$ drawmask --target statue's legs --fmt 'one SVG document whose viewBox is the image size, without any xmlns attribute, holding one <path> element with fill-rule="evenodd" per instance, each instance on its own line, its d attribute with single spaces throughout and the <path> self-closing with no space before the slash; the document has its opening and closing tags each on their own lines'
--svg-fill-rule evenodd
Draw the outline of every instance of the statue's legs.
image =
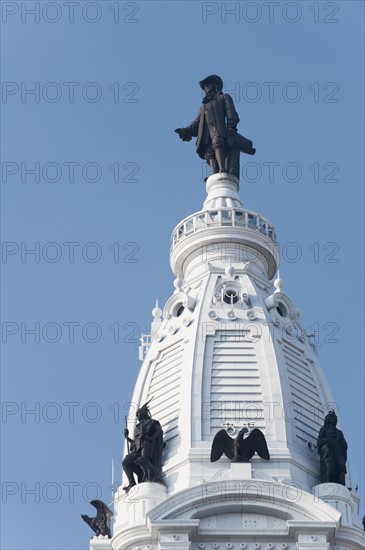
<svg viewBox="0 0 365 550">
<path fill-rule="evenodd" d="M 227 168 L 228 173 L 233 175 L 239 179 L 240 173 L 240 151 L 238 148 L 234 148 L 229 150 L 227 162 Z"/>
<path fill-rule="evenodd" d="M 211 169 L 211 173 L 214 174 L 219 172 L 219 169 L 218 164 L 216 160 L 214 151 L 209 146 L 206 151 L 204 157 L 206 161 L 209 165 Z"/>
<path fill-rule="evenodd" d="M 162 482 L 161 469 L 161 463 L 163 443 L 162 436 L 161 438 L 150 441 L 144 439 L 143 446 L 140 457 L 136 460 L 136 464 L 140 467 L 143 473 L 143 476 L 139 483 L 144 482 L 155 482 L 160 483 Z"/>
<path fill-rule="evenodd" d="M 210 158 L 208 162 L 209 166 L 210 164 L 212 174 L 218 173 L 219 171 L 218 163 L 217 162 L 214 155 L 214 158 Z"/>
<path fill-rule="evenodd" d="M 321 446 L 321 483 L 337 483 L 345 485 L 346 463 L 340 455 L 335 441 L 330 440 Z"/>
<path fill-rule="evenodd" d="M 326 483 L 335 482 L 336 482 L 336 473 L 334 457 L 330 456 L 327 455 L 324 460 L 324 478 L 322 482 Z"/>
<path fill-rule="evenodd" d="M 346 466 L 346 462 L 345 464 L 339 457 L 335 466 L 336 476 L 336 482 L 340 484 L 345 485 Z"/>
<path fill-rule="evenodd" d="M 345 486 L 345 475 L 346 471 L 344 470 L 342 470 L 337 472 L 337 483 Z"/>
<path fill-rule="evenodd" d="M 214 152 L 215 158 L 218 165 L 219 172 L 227 173 L 227 144 L 224 138 L 215 135 L 212 139 L 211 146 Z"/>
<path fill-rule="evenodd" d="M 136 462 L 139 457 L 139 453 L 135 451 L 130 453 L 123 459 L 122 466 L 125 473 L 129 481 L 129 485 L 123 488 L 128 492 L 135 484 L 136 486 L 136 482 L 133 474 L 136 474 L 139 482 L 142 477 L 143 473 L 140 467 Z"/>
<path fill-rule="evenodd" d="M 225 149 L 219 147 L 215 149 L 215 157 L 218 164 L 219 170 L 219 172 L 223 172 L 226 173 L 227 171 L 226 162 L 227 158 L 227 154 Z"/>
</svg>

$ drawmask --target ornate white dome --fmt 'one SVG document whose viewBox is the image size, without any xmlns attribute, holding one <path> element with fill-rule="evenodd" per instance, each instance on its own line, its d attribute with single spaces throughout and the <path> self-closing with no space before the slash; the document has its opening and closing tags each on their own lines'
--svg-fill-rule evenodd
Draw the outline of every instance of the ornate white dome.
<svg viewBox="0 0 365 550">
<path fill-rule="evenodd" d="M 268 220 L 244 209 L 237 194 L 238 186 L 235 178 L 220 174 L 207 179 L 208 196 L 202 211 L 183 220 L 172 233 L 171 264 L 175 277 L 175 291 L 165 305 L 162 320 L 155 321 L 161 313 L 154 310 L 155 317 L 152 341 L 144 358 L 132 399 L 134 409 L 151 399 L 150 410 L 153 418 L 159 420 L 164 430 L 163 472 L 165 476 L 165 486 L 150 482 L 139 485 L 126 496 L 121 487 L 116 495 L 114 536 L 111 544 L 114 549 L 189 549 L 233 548 L 258 549 L 329 549 L 332 543 L 341 548 L 363 549 L 358 512 L 358 497 L 344 486 L 319 484 L 319 459 L 316 450 L 317 436 L 325 415 L 335 402 L 319 365 L 315 349 L 299 321 L 299 311 L 284 293 L 281 279 L 273 280 L 279 266 L 279 255 L 274 228 Z M 244 425 L 260 429 L 265 435 L 271 458 L 266 462 L 256 455 L 249 463 L 233 463 L 223 456 L 218 462 L 210 463 L 210 450 L 215 434 L 224 427 L 234 434 Z"/>
</svg>

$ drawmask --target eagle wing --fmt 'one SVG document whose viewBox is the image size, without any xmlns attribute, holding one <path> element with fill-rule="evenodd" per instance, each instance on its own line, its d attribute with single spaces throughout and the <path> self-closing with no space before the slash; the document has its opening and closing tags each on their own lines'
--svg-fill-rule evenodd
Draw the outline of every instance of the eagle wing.
<svg viewBox="0 0 365 550">
<path fill-rule="evenodd" d="M 233 459 L 234 455 L 234 441 L 227 433 L 225 429 L 220 429 L 222 430 L 218 431 L 213 440 L 211 451 L 210 461 L 214 462 L 220 459 L 223 453 L 231 460 Z"/>
<path fill-rule="evenodd" d="M 105 503 L 100 500 L 93 500 L 89 503 L 92 505 L 96 508 L 97 512 L 96 518 L 95 519 L 98 525 L 99 524 L 105 524 L 108 529 L 109 529 L 111 521 L 111 517 L 113 516 L 113 513 Z"/>
<path fill-rule="evenodd" d="M 270 455 L 268 449 L 265 437 L 263 433 L 259 429 L 255 428 L 240 444 L 242 450 L 241 454 L 251 459 L 255 452 L 262 458 L 266 460 L 270 460 Z"/>
</svg>

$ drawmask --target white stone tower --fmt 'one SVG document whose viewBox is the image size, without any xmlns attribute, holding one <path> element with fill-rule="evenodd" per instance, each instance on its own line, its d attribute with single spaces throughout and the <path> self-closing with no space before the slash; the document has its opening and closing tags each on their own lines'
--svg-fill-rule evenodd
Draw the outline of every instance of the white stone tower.
<svg viewBox="0 0 365 550">
<path fill-rule="evenodd" d="M 136 408 L 149 400 L 152 417 L 160 421 L 164 431 L 163 469 L 165 484 L 141 483 L 125 494 L 121 486 L 115 495 L 113 539 L 95 537 L 91 542 L 91 549 L 136 550 L 210 549 L 281 550 L 359 550 L 365 548 L 365 540 L 358 514 L 359 496 L 345 486 L 334 483 L 319 483 L 319 458 L 316 449 L 317 436 L 326 414 L 333 404 L 333 398 L 317 359 L 316 350 L 300 321 L 300 312 L 285 293 L 278 274 L 279 254 L 274 227 L 267 219 L 244 208 L 238 195 L 238 181 L 233 175 L 213 174 L 206 182 L 208 196 L 201 211 L 186 218 L 173 230 L 170 261 L 175 277 L 175 290 L 163 309 L 154 308 L 151 335 L 142 337 L 141 354 L 143 361 L 132 399 L 136 407 L 131 411 L 129 428 L 132 435 Z M 266 461 L 255 455 L 249 463 L 233 463 L 224 456 L 217 462 L 209 462 L 213 436 L 223 427 L 233 436 L 244 425 L 259 428 L 265 435 L 271 458 Z"/>
</svg>

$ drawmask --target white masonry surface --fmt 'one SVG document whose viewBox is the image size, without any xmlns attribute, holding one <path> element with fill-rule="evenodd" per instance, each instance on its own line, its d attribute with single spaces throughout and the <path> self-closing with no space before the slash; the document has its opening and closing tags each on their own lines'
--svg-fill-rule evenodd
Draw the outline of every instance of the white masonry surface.
<svg viewBox="0 0 365 550">
<path fill-rule="evenodd" d="M 164 431 L 163 469 L 165 484 L 145 483 L 136 486 L 126 495 L 121 486 L 115 494 L 113 538 L 95 537 L 90 542 L 90 550 L 215 550 L 365 550 L 365 540 L 359 516 L 359 498 L 357 493 L 342 485 L 331 483 L 319 484 L 319 458 L 315 447 L 319 430 L 334 400 L 324 375 L 319 366 L 315 346 L 300 321 L 300 312 L 283 290 L 283 281 L 278 277 L 279 253 L 274 227 L 267 219 L 244 208 L 238 195 L 238 179 L 226 174 L 214 174 L 206 182 L 208 196 L 201 211 L 186 218 L 173 230 L 170 261 L 175 277 L 175 290 L 162 311 L 156 304 L 150 335 L 142 337 L 141 348 L 142 365 L 131 402 L 140 406 L 153 397 L 150 406 L 152 417 L 160 421 Z M 233 437 L 243 425 L 259 428 L 265 434 L 271 458 L 266 461 L 255 455 L 249 463 L 232 463 L 223 455 L 219 462 L 210 463 L 210 451 L 214 435 L 224 426 Z M 133 435 L 135 407 L 129 416 L 129 429 Z"/>
</svg>

